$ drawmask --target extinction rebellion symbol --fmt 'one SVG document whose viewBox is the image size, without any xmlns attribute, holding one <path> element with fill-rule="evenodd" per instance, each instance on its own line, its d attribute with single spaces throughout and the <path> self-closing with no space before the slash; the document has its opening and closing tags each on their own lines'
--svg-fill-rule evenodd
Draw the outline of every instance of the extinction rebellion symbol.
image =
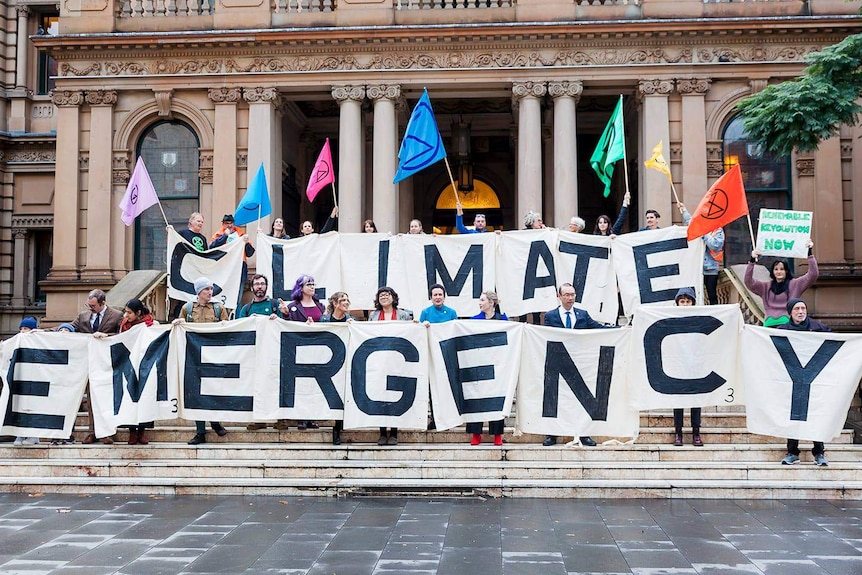
<svg viewBox="0 0 862 575">
<path fill-rule="evenodd" d="M 135 184 L 131 191 L 130 198 L 130 203 L 133 205 L 137 203 L 138 199 L 138 188 L 137 184 Z"/>
<path fill-rule="evenodd" d="M 708 220 L 714 220 L 722 218 L 727 211 L 729 202 L 727 194 L 724 190 L 717 188 L 711 194 L 706 201 L 701 210 L 702 217 Z"/>
</svg>

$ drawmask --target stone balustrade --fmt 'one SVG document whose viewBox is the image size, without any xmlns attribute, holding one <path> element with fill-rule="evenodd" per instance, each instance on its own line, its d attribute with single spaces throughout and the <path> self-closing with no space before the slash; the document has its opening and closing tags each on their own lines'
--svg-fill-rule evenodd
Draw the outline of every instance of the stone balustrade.
<svg viewBox="0 0 862 575">
<path fill-rule="evenodd" d="M 325 26 L 340 27 L 370 25 L 553 22 L 659 19 L 748 17 L 761 18 L 804 16 L 853 16 L 859 13 L 862 1 L 826 0 L 453 0 L 108 0 L 93 1 L 78 0 L 61 3 L 61 32 L 67 33 L 153 32 L 281 28 L 285 27 L 310 28 Z"/>
</svg>

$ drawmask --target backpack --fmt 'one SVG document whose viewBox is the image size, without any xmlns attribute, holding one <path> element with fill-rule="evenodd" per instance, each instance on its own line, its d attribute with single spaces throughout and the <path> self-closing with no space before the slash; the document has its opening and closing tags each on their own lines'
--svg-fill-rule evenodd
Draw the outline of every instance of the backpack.
<svg viewBox="0 0 862 575">
<path fill-rule="evenodd" d="M 194 302 L 187 302 L 185 306 L 184 305 L 186 320 L 188 322 L 193 322 L 192 315 L 193 308 Z M 220 321 L 220 304 L 217 302 L 212 302 L 216 321 Z"/>
</svg>

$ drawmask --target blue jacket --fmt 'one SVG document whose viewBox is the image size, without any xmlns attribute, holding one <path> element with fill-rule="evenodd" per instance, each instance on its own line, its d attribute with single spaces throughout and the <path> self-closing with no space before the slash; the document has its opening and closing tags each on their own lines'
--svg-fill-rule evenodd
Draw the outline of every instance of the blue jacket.
<svg viewBox="0 0 862 575">
<path fill-rule="evenodd" d="M 571 310 L 574 316 L 573 321 L 573 329 L 598 329 L 611 328 L 616 326 L 608 326 L 594 320 L 587 311 L 573 307 Z M 544 318 L 543 325 L 550 327 L 565 328 L 559 312 L 560 306 L 545 313 Z"/>
<path fill-rule="evenodd" d="M 466 228 L 463 222 L 463 215 L 456 215 L 455 225 L 458 230 L 460 234 L 469 234 L 482 233 L 487 232 L 487 229 L 480 230 L 470 229 Z"/>
<path fill-rule="evenodd" d="M 714 254 L 723 260 L 723 254 L 722 253 L 725 236 L 722 228 L 718 228 L 715 232 L 711 232 L 701 237 L 705 244 L 703 264 L 703 273 L 706 275 L 717 275 L 719 271 L 720 265 L 719 261 L 712 255 Z M 687 226 L 693 218 L 686 208 L 683 212 L 683 223 Z"/>
</svg>

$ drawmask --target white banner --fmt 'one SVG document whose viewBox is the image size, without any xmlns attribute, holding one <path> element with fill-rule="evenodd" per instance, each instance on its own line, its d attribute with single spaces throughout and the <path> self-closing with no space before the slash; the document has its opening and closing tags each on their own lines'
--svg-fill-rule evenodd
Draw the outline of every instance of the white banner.
<svg viewBox="0 0 862 575">
<path fill-rule="evenodd" d="M 528 433 L 576 436 L 593 435 L 623 437 L 635 437 L 639 429 L 639 412 L 629 405 L 626 381 L 627 359 L 631 329 L 569 330 L 551 327 L 525 326 L 517 399 L 518 428 Z"/>
<path fill-rule="evenodd" d="M 429 331 L 432 377 L 431 390 L 436 427 L 440 430 L 445 430 L 470 422 L 485 422 L 503 419 L 510 414 L 518 377 L 518 371 L 521 354 L 521 341 L 524 324 L 503 321 L 465 320 L 431 325 Z"/>
<path fill-rule="evenodd" d="M 315 234 L 290 240 L 279 240 L 263 234 L 257 235 L 257 273 L 268 277 L 268 296 L 290 302 L 293 288 L 298 277 L 302 275 L 311 275 L 315 280 L 316 295 L 324 303 L 329 294 L 342 290 L 342 267 L 340 259 L 339 236 L 335 231 L 324 234 Z"/>
<path fill-rule="evenodd" d="M 350 335 L 348 359 L 350 372 L 346 392 L 344 427 L 350 429 L 381 426 L 423 430 L 427 428 L 429 381 L 428 376 L 429 368 L 427 328 L 423 325 L 411 322 L 382 321 L 378 322 L 353 322 L 350 326 Z"/>
<path fill-rule="evenodd" d="M 469 317 L 478 314 L 477 302 L 482 291 L 494 289 L 496 271 L 496 255 L 495 250 L 499 236 L 494 233 L 446 236 L 416 235 L 403 243 L 407 277 L 410 284 L 410 305 L 418 319 L 422 309 L 431 305 L 427 289 L 436 282 L 445 286 L 447 295 L 445 305 L 456 310 L 459 317 Z"/>
<path fill-rule="evenodd" d="M 744 404 L 742 379 L 738 378 L 739 334 L 744 323 L 738 304 L 690 307 L 659 307 L 641 306 L 635 313 L 633 323 L 632 346 L 628 372 L 628 381 L 632 406 L 637 409 L 701 407 L 707 406 Z"/>
<path fill-rule="evenodd" d="M 404 261 L 404 244 L 420 236 L 403 235 L 391 236 L 384 234 L 357 234 L 340 234 L 340 253 L 342 262 L 350 262 L 350 270 L 342 274 L 341 290 L 350 294 L 352 309 L 374 310 L 373 302 L 378 288 L 385 286 L 392 288 L 399 295 L 399 308 L 414 310 L 405 273 L 406 267 Z M 422 306 L 427 300 L 424 291 L 416 302 Z"/>
<path fill-rule="evenodd" d="M 258 341 L 256 354 L 257 376 L 254 387 L 254 420 L 294 419 L 298 420 L 329 419 L 338 420 L 343 419 L 346 376 L 349 366 L 347 355 L 349 336 L 349 326 L 345 323 L 319 323 L 310 325 L 303 323 L 258 317 Z"/>
<path fill-rule="evenodd" d="M 810 238 L 813 212 L 769 209 L 760 209 L 758 221 L 758 229 L 756 247 L 763 255 L 769 255 L 787 258 L 803 258 L 807 256 L 808 250 L 807 243 Z"/>
<path fill-rule="evenodd" d="M 555 253 L 558 284 L 572 283 L 576 290 L 576 307 L 587 310 L 592 318 L 603 323 L 616 325 L 619 314 L 619 305 L 616 276 L 613 264 L 611 248 L 612 242 L 610 237 L 560 231 L 558 248 Z M 556 307 L 559 303 L 555 298 L 545 310 Z"/>
<path fill-rule="evenodd" d="M 501 310 L 511 318 L 529 313 L 545 311 L 556 305 L 556 286 L 558 282 L 555 264 L 555 255 L 558 233 L 555 229 L 547 228 L 539 230 L 519 230 L 501 234 L 497 256 L 497 265 L 496 290 L 501 302 Z M 473 315 L 479 313 L 477 307 Z"/>
<path fill-rule="evenodd" d="M 266 318 L 253 317 L 236 320 L 229 323 L 181 323 L 173 327 L 170 338 L 169 361 L 177 369 L 169 369 L 169 386 L 183 390 L 179 402 L 179 416 L 191 420 L 222 420 L 236 422 L 253 422 L 253 396 L 256 373 L 255 353 L 257 332 L 255 322 Z"/>
<path fill-rule="evenodd" d="M 795 439 L 827 442 L 839 435 L 844 425 L 853 396 L 862 377 L 862 335 L 796 331 L 746 326 L 742 334 L 742 376 L 746 382 L 747 406 L 746 410 L 748 430 L 753 433 Z"/>
<path fill-rule="evenodd" d="M 167 256 L 169 263 L 167 289 L 169 297 L 182 301 L 191 302 L 197 299 L 193 283 L 202 276 L 213 282 L 213 301 L 233 309 L 240 296 L 240 292 L 244 285 L 242 270 L 245 242 L 236 241 L 220 247 L 203 252 L 198 251 L 175 231 L 169 227 Z"/>
<path fill-rule="evenodd" d="M 639 305 L 666 304 L 673 301 L 678 290 L 683 287 L 692 287 L 696 290 L 698 304 L 703 304 L 703 258 L 704 242 L 698 239 L 688 242 L 686 238 L 687 231 L 685 227 L 672 226 L 667 228 L 631 233 L 618 236 L 613 240 L 613 262 L 616 272 L 625 315 L 630 316 Z"/>
<path fill-rule="evenodd" d="M 88 376 L 87 347 L 89 338 L 79 334 L 65 334 L 50 332 L 19 333 L 3 343 L 0 353 L 0 377 L 3 385 L 0 394 L 0 404 L 3 408 L 4 419 L 0 434 L 55 439 L 67 439 L 72 433 Z"/>
<path fill-rule="evenodd" d="M 169 366 L 177 366 L 168 360 L 171 325 L 161 325 L 152 327 L 138 326 L 121 334 L 102 339 L 88 337 L 89 342 L 90 388 L 96 437 L 112 436 L 120 425 L 133 425 L 177 417 L 179 409 L 179 397 L 176 374 L 170 378 Z"/>
</svg>

